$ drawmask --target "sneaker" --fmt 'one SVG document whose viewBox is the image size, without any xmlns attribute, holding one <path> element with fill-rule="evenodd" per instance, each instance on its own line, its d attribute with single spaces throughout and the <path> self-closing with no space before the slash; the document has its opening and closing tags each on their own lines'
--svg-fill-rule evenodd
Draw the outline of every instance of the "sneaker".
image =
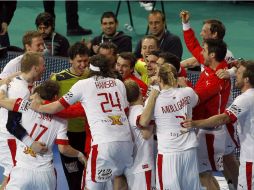
<svg viewBox="0 0 254 190">
<path fill-rule="evenodd" d="M 88 35 L 92 34 L 92 30 L 83 28 L 81 26 L 77 26 L 77 28 L 69 29 L 67 29 L 67 36 L 75 36 L 84 35 Z"/>
</svg>

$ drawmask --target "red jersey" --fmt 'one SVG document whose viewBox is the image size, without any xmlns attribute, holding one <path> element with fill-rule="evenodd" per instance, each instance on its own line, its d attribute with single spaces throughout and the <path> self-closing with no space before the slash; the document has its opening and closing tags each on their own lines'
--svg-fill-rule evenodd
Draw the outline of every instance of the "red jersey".
<svg viewBox="0 0 254 190">
<path fill-rule="evenodd" d="M 200 75 L 200 77 L 195 86 L 195 90 L 199 97 L 199 105 L 194 108 L 193 119 L 205 119 L 211 116 L 218 114 L 223 113 L 227 104 L 231 86 L 230 84 L 230 80 L 220 79 L 216 76 L 216 71 L 220 69 L 227 69 L 227 63 L 224 59 L 214 70 L 209 67 L 205 67 L 205 69 Z M 192 29 L 184 31 L 184 39 L 187 47 L 192 54 L 198 61 L 199 63 L 204 64 L 204 59 L 202 53 L 202 48 L 196 38 Z"/>
</svg>

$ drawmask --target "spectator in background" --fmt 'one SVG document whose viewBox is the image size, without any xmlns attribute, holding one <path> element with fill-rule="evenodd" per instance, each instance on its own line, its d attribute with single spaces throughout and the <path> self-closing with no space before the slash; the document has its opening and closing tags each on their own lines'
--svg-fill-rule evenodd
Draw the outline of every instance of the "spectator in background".
<svg viewBox="0 0 254 190">
<path fill-rule="evenodd" d="M 106 42 L 113 42 L 117 47 L 117 53 L 126 52 L 132 52 L 132 44 L 131 37 L 125 34 L 121 31 L 117 31 L 118 23 L 118 21 L 114 13 L 112 12 L 105 12 L 102 14 L 101 21 L 101 25 L 102 31 L 101 35 L 97 36 L 96 37 L 92 39 L 91 43 L 88 44 L 88 46 L 91 50 L 92 52 L 90 53 L 94 54 L 98 53 L 98 49 L 100 44 Z"/>
<path fill-rule="evenodd" d="M 67 39 L 63 36 L 56 32 L 55 31 L 55 25 L 54 18 L 49 13 L 45 12 L 43 13 L 41 13 L 36 17 L 35 24 L 37 28 L 38 32 L 40 32 L 42 35 L 44 41 L 44 45 L 45 47 L 44 51 L 46 55 L 57 56 L 68 57 L 68 53 L 69 43 Z"/>
<path fill-rule="evenodd" d="M 10 46 L 10 43 L 8 33 L 8 27 L 11 21 L 13 16 L 16 9 L 16 7 L 17 1 L 0 1 L 0 47 L 6 47 Z"/>
<path fill-rule="evenodd" d="M 66 14 L 67 30 L 67 36 L 83 35 L 87 35 L 92 34 L 92 30 L 81 27 L 78 20 L 79 19 L 78 12 L 78 1 L 76 0 L 70 0 L 72 1 L 66 0 L 65 3 Z M 54 13 L 55 2 L 54 0 L 48 1 L 49 0 L 44 0 L 43 3 L 44 7 L 44 11 L 50 13 L 55 19 L 55 11 Z"/>
<path fill-rule="evenodd" d="M 148 18 L 148 22 L 149 30 L 150 34 L 155 36 L 158 40 L 158 44 L 159 50 L 163 51 L 164 52 L 170 52 L 177 56 L 181 61 L 183 51 L 181 42 L 179 37 L 171 33 L 170 32 L 170 31 L 166 29 L 166 20 L 165 16 L 162 12 L 158 10 L 154 10 L 149 13 Z M 137 58 L 141 58 L 141 40 L 137 45 L 135 50 L 135 54 Z"/>
</svg>

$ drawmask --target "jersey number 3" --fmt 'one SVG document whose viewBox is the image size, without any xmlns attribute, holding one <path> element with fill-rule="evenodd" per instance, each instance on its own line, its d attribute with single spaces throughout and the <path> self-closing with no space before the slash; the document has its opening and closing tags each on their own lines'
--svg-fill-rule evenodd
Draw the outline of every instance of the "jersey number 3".
<svg viewBox="0 0 254 190">
<path fill-rule="evenodd" d="M 112 112 L 112 108 L 118 107 L 120 111 L 122 111 L 120 102 L 119 97 L 117 92 L 113 93 L 114 97 L 115 96 L 113 100 L 113 97 L 111 93 L 100 93 L 96 95 L 100 96 L 104 96 L 104 98 L 103 102 L 100 103 L 102 110 L 104 113 L 111 112 Z"/>
<path fill-rule="evenodd" d="M 48 129 L 48 128 L 42 125 L 38 125 L 36 122 L 29 136 L 32 137 L 33 137 L 35 131 L 36 129 L 36 134 L 38 134 L 37 137 L 34 138 L 35 141 L 38 141 L 42 136 Z"/>
</svg>

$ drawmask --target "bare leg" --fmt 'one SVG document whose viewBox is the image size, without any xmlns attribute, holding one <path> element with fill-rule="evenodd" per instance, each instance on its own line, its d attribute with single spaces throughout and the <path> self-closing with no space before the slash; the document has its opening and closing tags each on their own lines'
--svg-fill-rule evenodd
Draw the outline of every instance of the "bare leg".
<svg viewBox="0 0 254 190">
<path fill-rule="evenodd" d="M 123 176 L 118 176 L 114 178 L 114 190 L 128 190 L 128 186 L 126 180 L 127 179 Z"/>
<path fill-rule="evenodd" d="M 0 188 L 0 190 L 4 190 L 8 182 L 8 177 L 4 176 L 4 178 L 2 182 L 2 184 Z"/>
<path fill-rule="evenodd" d="M 224 155 L 223 157 L 223 161 L 224 169 L 223 173 L 227 181 L 231 180 L 235 188 L 237 188 L 238 181 L 239 167 L 239 160 L 238 162 L 234 154 L 234 153 L 232 153 L 228 155 Z"/>
<path fill-rule="evenodd" d="M 206 187 L 207 190 L 220 190 L 220 189 L 219 185 L 217 181 L 214 177 L 211 172 L 204 172 L 199 174 L 200 178 L 201 185 L 204 187 Z"/>
</svg>

